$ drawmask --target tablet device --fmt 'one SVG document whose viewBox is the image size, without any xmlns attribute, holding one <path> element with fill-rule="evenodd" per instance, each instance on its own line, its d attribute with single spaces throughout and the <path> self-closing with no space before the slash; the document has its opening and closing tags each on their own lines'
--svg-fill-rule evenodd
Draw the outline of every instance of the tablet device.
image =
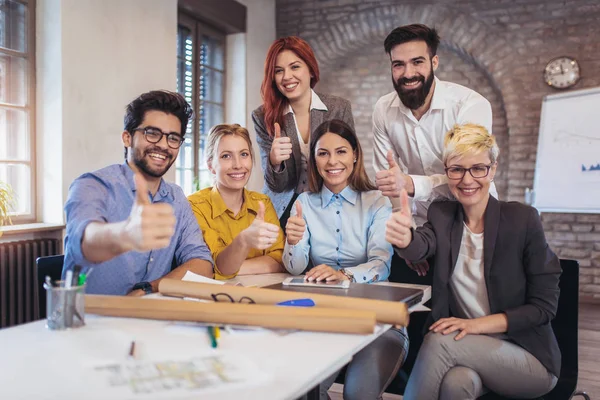
<svg viewBox="0 0 600 400">
<path fill-rule="evenodd" d="M 349 288 L 344 290 L 329 290 L 327 285 L 319 284 L 309 284 L 302 287 L 288 285 L 281 283 L 270 285 L 263 288 L 270 289 L 301 292 L 305 295 L 306 293 L 325 294 L 330 295 L 389 301 L 396 301 L 406 303 L 408 307 L 420 303 L 424 293 L 423 288 L 405 287 L 400 284 L 385 285 L 377 283 L 366 284 L 349 282 Z"/>
<path fill-rule="evenodd" d="M 306 281 L 303 276 L 299 277 L 290 277 L 285 279 L 282 284 L 285 286 L 301 286 L 308 287 L 331 288 L 346 289 L 350 287 L 350 280 L 334 281 L 327 282 L 323 281 L 318 282 L 314 281 Z"/>
</svg>

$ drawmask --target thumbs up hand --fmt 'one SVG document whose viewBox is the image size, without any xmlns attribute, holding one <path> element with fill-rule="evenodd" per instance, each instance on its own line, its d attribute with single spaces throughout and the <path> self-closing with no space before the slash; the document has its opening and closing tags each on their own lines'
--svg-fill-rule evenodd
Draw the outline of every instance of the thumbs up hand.
<svg viewBox="0 0 600 400">
<path fill-rule="evenodd" d="M 293 245 L 297 244 L 302 238 L 306 229 L 306 223 L 303 218 L 302 211 L 302 207 L 300 202 L 296 200 L 295 204 L 296 212 L 296 216 L 290 216 L 287 222 L 286 226 L 286 230 L 287 240 L 288 244 Z"/>
<path fill-rule="evenodd" d="M 124 225 L 122 235 L 122 243 L 127 251 L 132 250 L 142 252 L 163 248 L 168 246 L 175 231 L 176 220 L 172 206 L 166 203 L 151 203 L 148 196 L 148 186 L 145 179 L 135 166 L 131 166 L 134 171 L 134 179 L 136 190 L 136 197 L 129 216 Z"/>
<path fill-rule="evenodd" d="M 274 136 L 269 157 L 271 165 L 275 167 L 280 165 L 284 161 L 289 159 L 292 152 L 292 145 L 290 137 L 281 137 L 281 129 L 279 124 L 275 122 L 274 127 Z"/>
<path fill-rule="evenodd" d="M 265 222 L 265 205 L 261 200 L 259 203 L 259 209 L 255 218 L 251 225 L 243 231 L 241 233 L 244 239 L 244 243 L 249 247 L 254 249 L 263 250 L 270 248 L 276 241 L 280 231 L 280 227 L 271 223 Z"/>
<path fill-rule="evenodd" d="M 400 191 L 404 189 L 413 196 L 414 192 L 414 184 L 410 176 L 403 173 L 401 169 L 396 162 L 392 150 L 388 150 L 387 157 L 389 168 L 386 170 L 382 170 L 376 173 L 376 185 L 383 195 L 389 197 L 394 209 L 399 205 L 397 200 L 400 196 Z"/>
<path fill-rule="evenodd" d="M 413 224 L 411 210 L 406 190 L 402 189 L 400 193 L 401 210 L 392 213 L 386 224 L 386 240 L 390 243 L 398 248 L 403 249 L 407 247 L 412 240 L 412 233 L 411 229 Z"/>
</svg>

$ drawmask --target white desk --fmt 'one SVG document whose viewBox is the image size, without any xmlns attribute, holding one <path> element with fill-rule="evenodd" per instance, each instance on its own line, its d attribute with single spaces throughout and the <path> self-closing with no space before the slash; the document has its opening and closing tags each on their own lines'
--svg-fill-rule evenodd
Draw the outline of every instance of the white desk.
<svg viewBox="0 0 600 400">
<path fill-rule="evenodd" d="M 254 361 L 269 378 L 255 386 L 226 388 L 217 392 L 198 392 L 183 398 L 196 399 L 296 399 L 349 362 L 354 355 L 388 329 L 390 325 L 380 325 L 373 335 L 332 334 L 309 332 L 294 332 L 284 336 L 268 330 L 258 332 L 229 334 L 223 331 L 218 349 L 211 349 L 205 328 L 163 321 L 103 317 L 86 315 L 86 326 L 69 331 L 50 331 L 45 328 L 45 321 L 39 321 L 11 328 L 0 330 L 0 399 L 88 399 L 125 398 L 148 399 L 145 395 L 113 397 L 105 387 L 89 380 L 93 366 L 125 361 L 131 340 L 136 340 L 138 360 L 169 360 L 175 358 L 191 358 L 213 352 L 234 352 Z M 274 280 L 284 278 L 288 274 L 273 274 L 260 278 L 256 276 L 235 278 L 247 285 L 252 281 L 261 286 L 276 283 Z M 162 398 L 169 399 L 174 397 L 167 394 Z"/>
</svg>

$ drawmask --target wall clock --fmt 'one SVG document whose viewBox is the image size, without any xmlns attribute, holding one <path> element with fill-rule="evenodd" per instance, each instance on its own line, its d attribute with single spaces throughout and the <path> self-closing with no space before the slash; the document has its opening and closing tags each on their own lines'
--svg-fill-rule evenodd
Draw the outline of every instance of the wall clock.
<svg viewBox="0 0 600 400">
<path fill-rule="evenodd" d="M 543 76 L 546 83 L 553 88 L 562 89 L 570 88 L 578 82 L 580 78 L 580 70 L 578 62 L 574 59 L 566 56 L 562 56 L 553 59 L 548 62 L 544 70 Z"/>
</svg>

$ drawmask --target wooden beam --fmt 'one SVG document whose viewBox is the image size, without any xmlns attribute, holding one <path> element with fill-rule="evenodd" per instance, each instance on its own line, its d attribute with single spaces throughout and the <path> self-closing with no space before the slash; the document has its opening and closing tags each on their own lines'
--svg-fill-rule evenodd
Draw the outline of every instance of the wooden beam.
<svg viewBox="0 0 600 400">
<path fill-rule="evenodd" d="M 179 10 L 218 29 L 223 31 L 227 34 L 242 33 L 246 32 L 246 17 L 247 11 L 245 6 L 233 0 L 178 0 L 178 4 Z"/>
</svg>

